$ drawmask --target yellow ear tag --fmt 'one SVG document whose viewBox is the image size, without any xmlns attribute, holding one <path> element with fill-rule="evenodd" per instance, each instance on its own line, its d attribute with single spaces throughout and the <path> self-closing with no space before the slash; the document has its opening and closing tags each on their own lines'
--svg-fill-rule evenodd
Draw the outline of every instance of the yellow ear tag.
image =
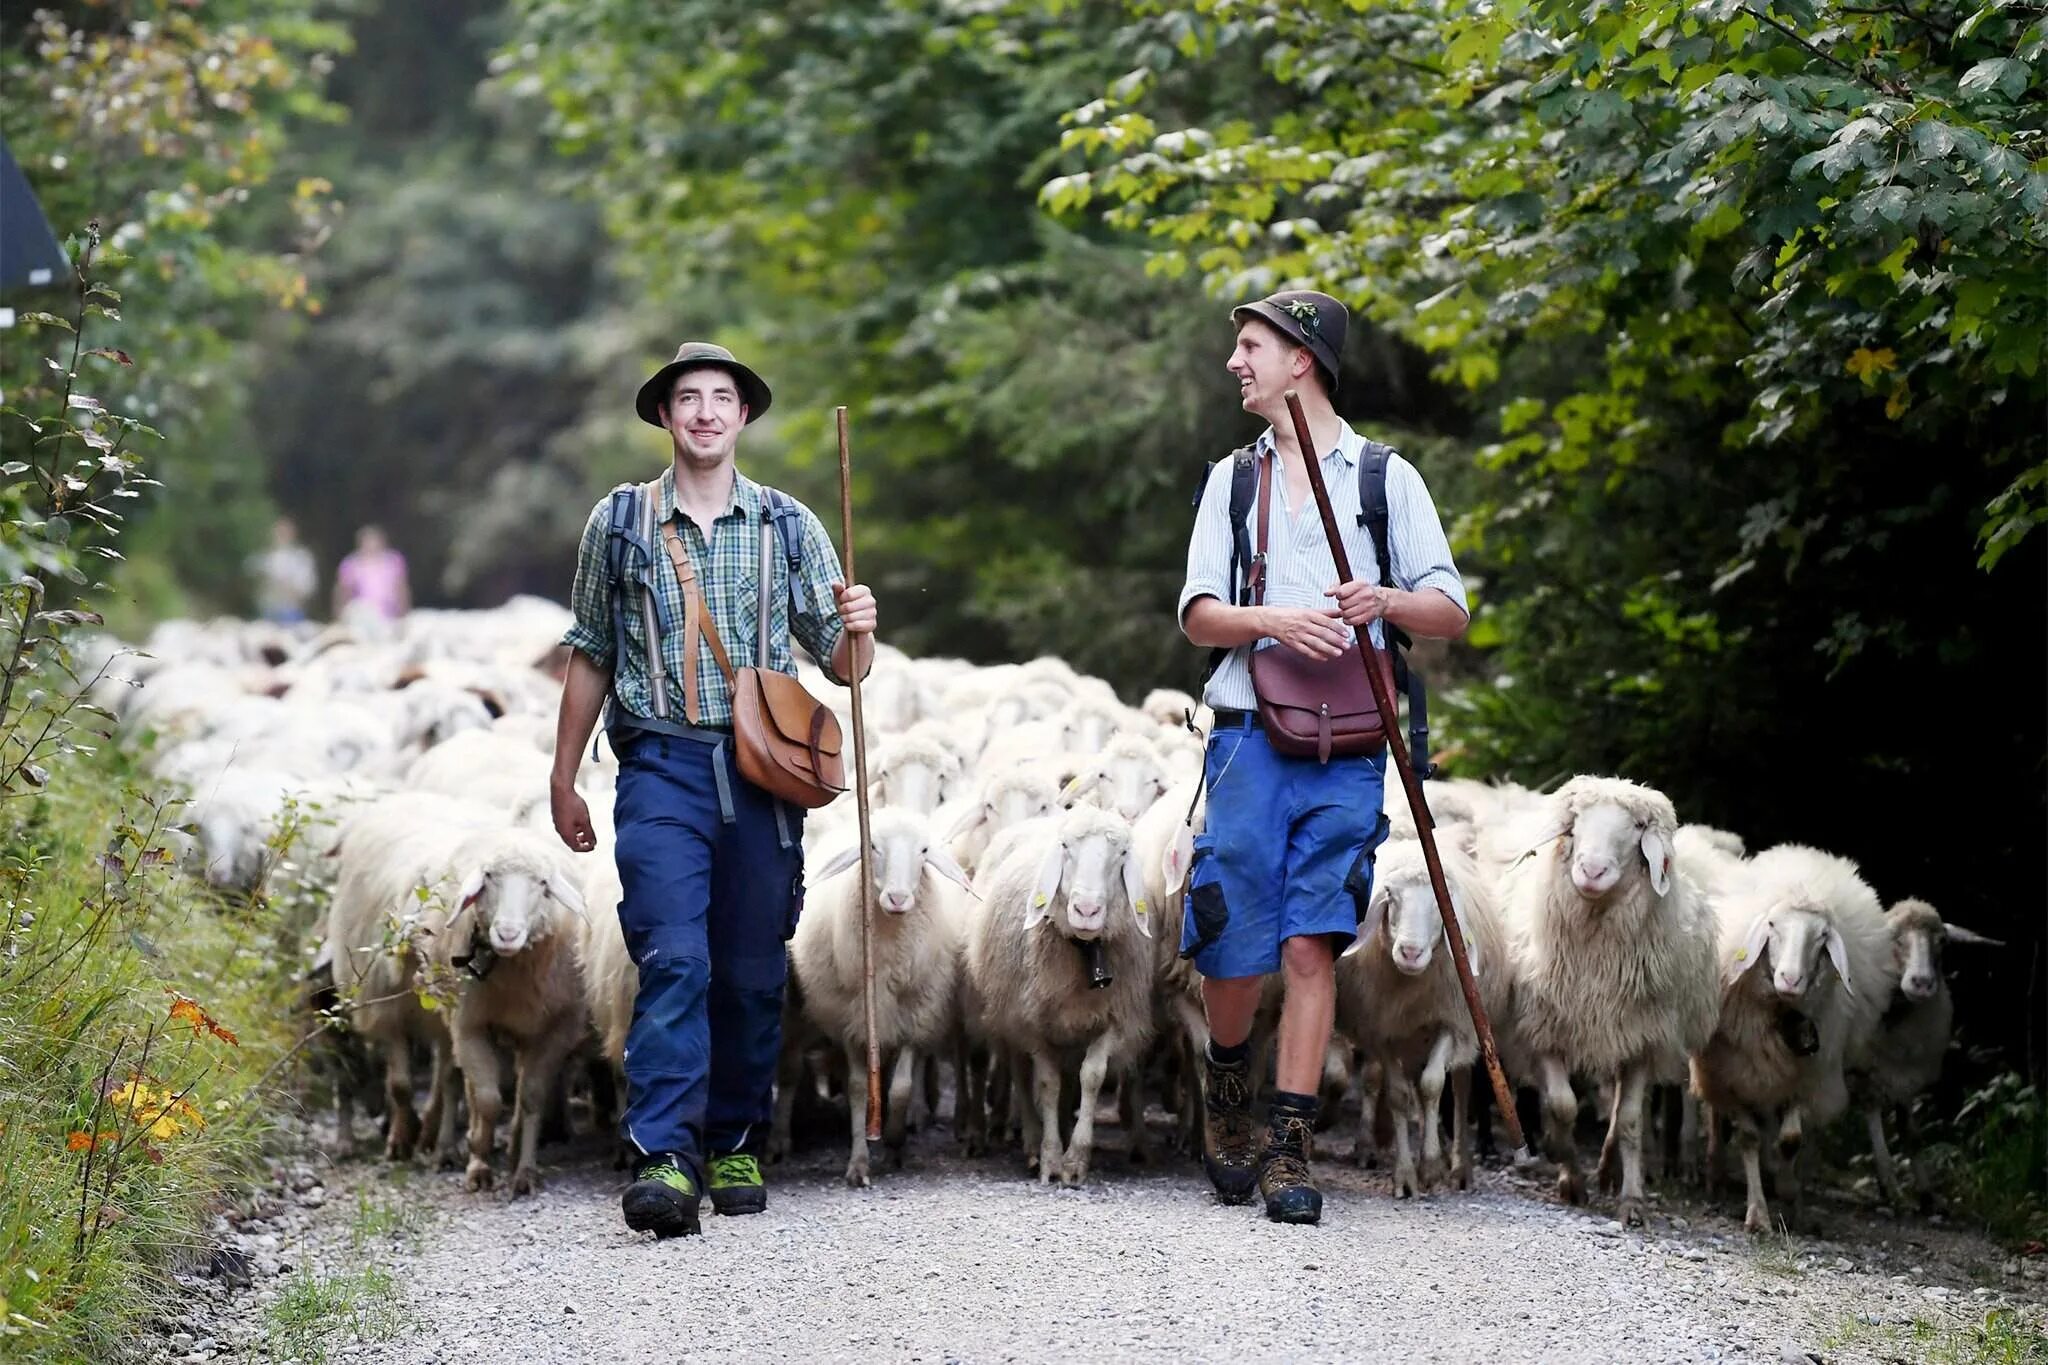
<svg viewBox="0 0 2048 1365">
<path fill-rule="evenodd" d="M 1736 961 L 1746 960 L 1747 955 L 1747 951 L 1746 947 L 1739 947 L 1734 955 Z"/>
<path fill-rule="evenodd" d="M 1135 903 L 1135 909 L 1137 913 L 1141 915 L 1146 913 L 1147 909 L 1147 901 L 1143 898 L 1139 898 Z"/>
<path fill-rule="evenodd" d="M 1034 897 L 1034 908 L 1047 906 L 1049 898 L 1043 894 L 1039 894 Z"/>
</svg>

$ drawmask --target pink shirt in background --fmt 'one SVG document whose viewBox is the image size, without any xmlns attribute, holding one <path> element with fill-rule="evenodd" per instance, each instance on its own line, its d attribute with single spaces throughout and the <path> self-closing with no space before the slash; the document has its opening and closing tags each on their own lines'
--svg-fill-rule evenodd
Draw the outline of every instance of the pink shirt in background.
<svg viewBox="0 0 2048 1365">
<path fill-rule="evenodd" d="M 403 614 L 407 567 L 403 555 L 394 549 L 374 555 L 358 550 L 345 557 L 338 568 L 337 579 L 351 601 L 363 601 L 387 619 L 396 619 Z"/>
</svg>

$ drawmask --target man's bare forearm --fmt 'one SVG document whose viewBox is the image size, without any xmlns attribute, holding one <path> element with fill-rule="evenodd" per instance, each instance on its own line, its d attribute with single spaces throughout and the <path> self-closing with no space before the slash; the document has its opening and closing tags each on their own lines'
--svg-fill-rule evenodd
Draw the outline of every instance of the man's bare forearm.
<svg viewBox="0 0 2048 1365">
<path fill-rule="evenodd" d="M 1266 638 L 1272 633 L 1267 623 L 1267 609 L 1260 606 L 1243 607 L 1228 605 L 1213 597 L 1203 596 L 1190 603 L 1183 617 L 1183 631 L 1190 643 L 1201 647 L 1231 649 Z"/>
<path fill-rule="evenodd" d="M 612 671 L 600 666 L 579 649 L 571 652 L 557 722 L 554 763 L 550 781 L 559 787 L 573 785 L 583 749 L 589 741 L 611 686 Z"/>
<path fill-rule="evenodd" d="M 831 652 L 830 670 L 836 680 L 844 682 L 857 678 L 865 679 L 871 668 L 874 656 L 873 635 L 842 632 L 840 639 Z"/>
<path fill-rule="evenodd" d="M 1433 587 L 1418 591 L 1393 590 L 1384 617 L 1412 636 L 1422 638 L 1455 639 L 1461 637 L 1469 623 L 1468 614 L 1445 593 Z"/>
</svg>

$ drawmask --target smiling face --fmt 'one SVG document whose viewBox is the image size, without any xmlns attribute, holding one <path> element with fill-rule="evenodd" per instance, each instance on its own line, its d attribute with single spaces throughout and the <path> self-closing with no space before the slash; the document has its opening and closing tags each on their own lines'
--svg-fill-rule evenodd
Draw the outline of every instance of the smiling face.
<svg viewBox="0 0 2048 1365">
<path fill-rule="evenodd" d="M 664 424 L 671 433 L 677 457 L 695 468 L 711 469 L 731 459 L 748 412 L 734 375 L 720 366 L 700 366 L 679 372 L 673 382 L 668 400 L 661 408 Z"/>
<path fill-rule="evenodd" d="M 1289 389 L 1321 388 L 1322 381 L 1312 354 L 1266 322 L 1248 318 L 1240 325 L 1227 368 L 1238 379 L 1243 409 L 1276 423 L 1285 414 L 1284 393 Z"/>
</svg>

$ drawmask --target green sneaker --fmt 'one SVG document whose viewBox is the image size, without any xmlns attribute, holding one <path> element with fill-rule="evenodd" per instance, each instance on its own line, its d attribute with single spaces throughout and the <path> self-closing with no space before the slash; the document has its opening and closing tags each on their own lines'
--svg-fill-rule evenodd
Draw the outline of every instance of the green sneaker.
<svg viewBox="0 0 2048 1365">
<path fill-rule="evenodd" d="M 721 1215 L 742 1215 L 763 1212 L 767 1205 L 767 1193 L 762 1173 L 755 1157 L 743 1154 L 727 1154 L 713 1157 L 708 1185 L 709 1194 L 714 1210 Z"/>
<path fill-rule="evenodd" d="M 695 1175 L 673 1155 L 658 1154 L 643 1159 L 636 1171 L 636 1177 L 621 1199 L 625 1222 L 633 1231 L 653 1231 L 659 1239 L 700 1233 L 700 1192 Z"/>
</svg>

